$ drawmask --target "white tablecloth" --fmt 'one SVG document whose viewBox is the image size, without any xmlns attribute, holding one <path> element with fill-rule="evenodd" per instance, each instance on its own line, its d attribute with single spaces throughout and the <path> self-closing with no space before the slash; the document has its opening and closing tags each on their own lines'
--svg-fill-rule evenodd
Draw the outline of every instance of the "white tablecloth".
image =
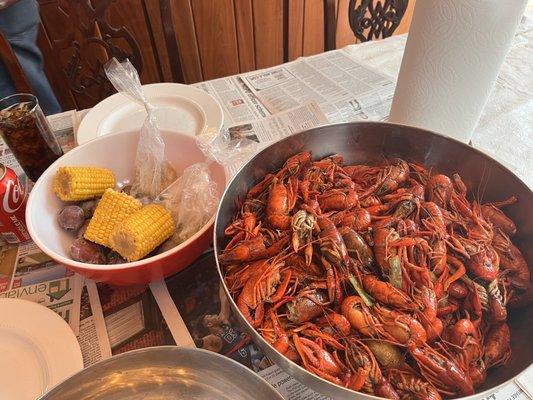
<svg viewBox="0 0 533 400">
<path fill-rule="evenodd" d="M 531 188 L 533 187 L 533 13 L 529 12 L 524 17 L 515 37 L 512 48 L 507 56 L 494 89 L 481 117 L 473 136 L 472 142 L 475 147 L 484 151 L 501 162 L 517 175 Z M 396 79 L 398 75 L 407 35 L 399 35 L 377 42 L 370 42 L 348 46 L 347 51 L 359 60 L 387 74 Z"/>
</svg>

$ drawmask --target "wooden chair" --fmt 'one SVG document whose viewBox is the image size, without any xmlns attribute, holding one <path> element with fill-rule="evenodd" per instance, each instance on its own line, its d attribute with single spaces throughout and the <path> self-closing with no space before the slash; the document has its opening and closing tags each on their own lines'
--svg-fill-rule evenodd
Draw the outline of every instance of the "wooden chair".
<svg viewBox="0 0 533 400">
<path fill-rule="evenodd" d="M 171 0 L 160 0 L 160 11 L 163 28 L 169 59 L 173 80 L 174 82 L 185 83 L 184 76 L 180 58 L 180 53 L 172 16 L 172 9 Z"/>
<path fill-rule="evenodd" d="M 349 0 L 348 18 L 350 27 L 358 41 L 363 42 L 388 37 L 392 35 L 399 25 L 404 15 L 408 5 L 409 0 Z M 324 0 L 324 26 L 325 50 L 331 50 L 336 48 L 336 23 L 335 0 Z"/>
<path fill-rule="evenodd" d="M 33 91 L 22 68 L 20 63 L 15 54 L 10 44 L 1 31 L 0 32 L 0 57 L 3 62 L 12 81 L 18 93 L 33 93 Z"/>
<path fill-rule="evenodd" d="M 150 14 L 142 6 L 143 2 L 131 4 L 138 8 L 125 9 L 121 8 L 116 0 L 40 0 L 43 29 L 39 44 L 45 59 L 45 70 L 64 109 L 75 108 L 81 109 L 91 107 L 115 92 L 105 75 L 103 66 L 110 58 L 115 57 L 121 61 L 127 58 L 135 66 L 143 83 L 148 83 L 169 81 L 184 83 L 184 79 L 173 25 L 171 9 L 171 0 L 161 0 L 151 4 Z M 162 65 L 163 51 L 168 59 L 170 73 L 164 74 Z M 161 32 L 162 46 L 156 46 L 154 35 L 156 28 Z"/>
</svg>

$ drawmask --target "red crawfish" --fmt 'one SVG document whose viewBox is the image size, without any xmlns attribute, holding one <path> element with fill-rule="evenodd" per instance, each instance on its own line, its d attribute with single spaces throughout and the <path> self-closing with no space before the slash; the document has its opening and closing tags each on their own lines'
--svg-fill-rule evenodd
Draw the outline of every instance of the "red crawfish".
<svg viewBox="0 0 533 400">
<path fill-rule="evenodd" d="M 406 162 L 399 158 L 392 160 L 392 162 L 380 172 L 376 192 L 377 196 L 389 193 L 397 189 L 399 185 L 407 180 L 409 176 L 409 166 Z"/>
<path fill-rule="evenodd" d="M 281 278 L 280 269 L 285 263 L 279 260 L 273 260 L 263 260 L 254 262 L 250 267 L 250 273 L 247 280 L 242 289 L 237 299 L 237 306 L 245 318 L 255 327 L 259 325 L 263 317 L 263 305 L 266 300 L 276 292 L 276 288 L 280 282 Z M 250 311 L 255 311 L 255 316 L 253 319 Z"/>
<path fill-rule="evenodd" d="M 441 354 L 431 347 L 427 345 L 417 345 L 413 342 L 409 342 L 407 347 L 409 352 L 416 362 L 424 378 L 433 385 L 442 393 L 448 395 L 470 395 L 474 393 L 473 383 L 470 378 L 455 361 Z"/>
<path fill-rule="evenodd" d="M 426 332 L 420 323 L 415 319 L 409 315 L 375 304 L 371 307 L 366 306 L 363 300 L 357 296 L 350 296 L 345 298 L 341 306 L 341 312 L 348 320 L 352 326 L 356 330 L 366 337 L 383 338 L 401 344 L 405 344 L 410 341 L 418 343 L 425 343 L 427 339 Z"/>
<path fill-rule="evenodd" d="M 492 246 L 488 245 L 482 248 L 470 257 L 466 264 L 468 270 L 477 277 L 487 282 L 490 282 L 497 278 L 499 271 L 500 258 L 499 256 Z"/>
<path fill-rule="evenodd" d="M 272 333 L 267 333 L 269 329 L 266 324 L 262 327 L 258 329 L 261 333 L 263 337 L 270 339 L 269 341 L 276 350 L 283 354 L 285 354 L 289 349 L 290 342 L 288 334 L 285 329 L 282 325 L 276 312 L 271 308 L 268 314 L 270 323 L 272 327 Z"/>
<path fill-rule="evenodd" d="M 282 230 L 289 230 L 291 223 L 291 217 L 289 213 L 295 206 L 297 198 L 297 181 L 294 176 L 290 176 L 288 185 L 284 184 L 283 181 L 274 178 L 273 182 L 270 188 L 266 210 L 266 218 L 268 223 L 274 228 Z"/>
<path fill-rule="evenodd" d="M 301 359 L 303 366 L 309 371 L 331 382 L 342 386 L 344 376 L 345 372 L 340 364 L 330 352 L 314 341 L 305 337 L 300 337 L 298 334 L 294 333 L 292 338 L 295 348 Z"/>
<path fill-rule="evenodd" d="M 508 236 L 501 231 L 497 231 L 494 236 L 492 244 L 499 257 L 501 268 L 508 273 L 510 283 L 514 286 L 521 289 L 526 289 L 530 282 L 531 276 L 528 264 L 520 251 L 516 246 L 512 244 Z"/>
<path fill-rule="evenodd" d="M 296 324 L 304 323 L 324 314 L 325 307 L 328 305 L 328 301 L 327 294 L 320 290 L 309 288 L 300 290 L 296 296 L 291 301 L 287 303 L 287 312 L 288 310 L 287 318 L 292 322 Z"/>
<path fill-rule="evenodd" d="M 343 337 L 350 335 L 351 326 L 348 320 L 342 315 L 336 312 L 331 311 L 321 317 L 316 321 L 318 325 L 322 327 L 326 331 L 331 331 L 331 334 L 335 332 L 339 334 Z"/>
<path fill-rule="evenodd" d="M 346 246 L 342 237 L 335 225 L 330 219 L 324 216 L 319 216 L 317 220 L 320 231 L 319 235 L 320 243 L 320 249 L 326 259 L 336 265 L 342 264 L 346 265 L 349 261 L 348 252 Z"/>
<path fill-rule="evenodd" d="M 395 390 L 401 397 L 401 399 L 424 400 L 441 400 L 442 398 L 437 390 L 434 386 L 411 371 L 395 369 L 387 369 L 386 374 L 388 380 Z"/>
<path fill-rule="evenodd" d="M 293 248 L 295 252 L 299 252 L 301 246 L 304 247 L 305 260 L 307 265 L 311 264 L 313 252 L 313 248 L 311 243 L 313 229 L 316 223 L 316 216 L 302 209 L 296 212 L 293 216 L 291 221 L 292 241 Z"/>
<path fill-rule="evenodd" d="M 339 231 L 343 239 L 347 249 L 349 256 L 357 260 L 362 264 L 365 269 L 370 270 L 375 261 L 373 252 L 369 245 L 368 245 L 363 237 L 354 230 L 346 226 L 342 226 Z"/>
<path fill-rule="evenodd" d="M 379 365 L 372 351 L 367 347 L 363 341 L 352 338 L 346 339 L 345 361 L 350 370 L 352 375 L 348 381 L 347 387 L 353 390 L 359 391 L 360 390 L 366 393 L 375 394 L 379 396 L 385 396 L 389 399 L 400 399 L 400 398 L 388 381 L 383 375 Z"/>
<path fill-rule="evenodd" d="M 347 190 L 335 189 L 331 189 L 318 196 L 317 200 L 323 212 L 334 211 L 340 211 L 344 210 L 349 209 L 356 206 L 358 202 L 358 197 L 356 191 L 351 189 Z"/>
<path fill-rule="evenodd" d="M 435 203 L 441 207 L 446 207 L 450 200 L 453 189 L 453 185 L 451 180 L 448 176 L 441 174 L 435 174 L 429 179 L 427 188 L 428 190 L 428 196 L 429 200 Z"/>
<path fill-rule="evenodd" d="M 277 172 L 275 176 L 279 179 L 283 179 L 292 176 L 296 175 L 303 171 L 306 167 L 310 165 L 311 161 L 311 152 L 300 152 L 291 157 L 287 159 L 282 168 Z"/>
<path fill-rule="evenodd" d="M 481 205 L 481 211 L 485 219 L 493 224 L 497 228 L 498 228 L 506 234 L 511 236 L 516 233 L 516 226 L 514 222 L 508 217 L 499 209 L 493 205 L 489 204 Z"/>
<path fill-rule="evenodd" d="M 339 227 L 346 226 L 351 228 L 358 232 L 364 231 L 370 227 L 371 223 L 371 217 L 369 212 L 363 208 L 359 208 L 361 209 L 345 210 L 334 214 L 331 218 L 335 225 Z"/>
<path fill-rule="evenodd" d="M 487 367 L 488 368 L 495 365 L 505 364 L 509 359 L 511 353 L 510 346 L 510 332 L 509 327 L 506 323 L 502 323 L 491 327 L 484 341 L 484 360 Z"/>
<path fill-rule="evenodd" d="M 467 366 L 481 357 L 483 352 L 483 348 L 481 344 L 481 335 L 478 329 L 470 319 L 463 318 L 458 320 L 455 324 L 448 327 L 446 331 L 445 336 L 450 343 L 454 344 L 459 351 L 461 360 L 463 361 L 463 364 Z"/>
<path fill-rule="evenodd" d="M 289 239 L 288 236 L 284 236 L 271 246 L 266 248 L 264 238 L 261 234 L 248 240 L 243 240 L 239 242 L 231 248 L 226 248 L 219 256 L 220 263 L 227 264 L 237 262 L 248 262 L 260 259 L 273 257 L 281 252 L 285 247 Z"/>
<path fill-rule="evenodd" d="M 371 296 L 381 303 L 395 307 L 401 310 L 407 310 L 412 311 L 418 308 L 417 306 L 407 294 L 391 285 L 390 283 L 379 280 L 375 275 L 367 274 L 368 275 L 363 275 L 361 280 L 364 288 Z"/>
</svg>

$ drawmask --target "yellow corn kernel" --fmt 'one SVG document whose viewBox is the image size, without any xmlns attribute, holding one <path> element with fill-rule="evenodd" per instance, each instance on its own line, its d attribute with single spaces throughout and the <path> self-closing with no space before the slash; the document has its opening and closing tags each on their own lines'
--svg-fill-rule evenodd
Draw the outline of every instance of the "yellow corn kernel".
<svg viewBox="0 0 533 400">
<path fill-rule="evenodd" d="M 140 201 L 125 193 L 119 192 L 112 189 L 107 189 L 104 193 L 95 210 L 93 216 L 90 221 L 84 236 L 87 240 L 109 247 L 109 237 L 112 231 L 129 216 L 141 209 L 142 205 Z"/>
<path fill-rule="evenodd" d="M 114 187 L 116 182 L 114 172 L 108 168 L 98 167 L 59 167 L 54 178 L 53 185 L 53 189 L 60 199 L 64 201 L 80 201 L 100 197 L 106 189 Z"/>
<path fill-rule="evenodd" d="M 148 254 L 167 239 L 172 236 L 175 230 L 175 223 L 169 211 L 164 206 L 153 204 L 148 204 L 138 211 L 131 215 L 115 228 L 109 237 L 109 241 L 112 249 L 119 253 L 122 257 L 129 261 L 135 261 L 140 259 Z"/>
</svg>

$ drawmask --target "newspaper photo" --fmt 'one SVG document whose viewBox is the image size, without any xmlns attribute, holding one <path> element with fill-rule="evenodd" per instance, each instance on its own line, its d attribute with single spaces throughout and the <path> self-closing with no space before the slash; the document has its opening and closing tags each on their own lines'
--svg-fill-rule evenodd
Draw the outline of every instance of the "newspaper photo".
<svg viewBox="0 0 533 400">
<path fill-rule="evenodd" d="M 147 285 L 122 287 L 114 286 L 103 283 L 96 283 L 96 293 L 89 292 L 92 305 L 99 304 L 102 313 L 112 355 L 123 353 L 130 350 L 154 346 L 175 344 L 154 298 Z"/>
<path fill-rule="evenodd" d="M 250 340 L 249 336 L 236 328 L 238 324 L 231 313 L 228 300 L 219 285 L 220 279 L 216 270 L 213 252 L 202 255 L 198 260 L 185 270 L 165 280 L 170 295 L 195 343 L 196 347 L 213 351 L 227 356 L 249 367 L 253 364 L 252 355 L 248 347 Z"/>
<path fill-rule="evenodd" d="M 114 286 L 103 283 L 97 283 L 87 278 L 81 301 L 82 307 L 78 340 L 81 348 L 85 367 L 114 355 L 137 349 L 155 346 L 168 345 L 176 345 L 159 308 L 147 285 L 122 287 Z"/>
<path fill-rule="evenodd" d="M 221 106 L 224 114 L 224 127 L 228 127 L 236 124 L 250 121 L 268 116 L 269 112 L 261 103 L 255 95 L 244 82 L 241 77 L 235 76 L 224 78 L 193 84 L 193 86 L 203 90 L 213 96 Z"/>
<path fill-rule="evenodd" d="M 265 118 L 249 122 L 245 124 L 237 125 L 228 128 L 229 135 L 232 140 L 236 140 L 246 138 L 261 143 L 265 143 L 277 141 L 298 132 L 322 125 L 327 124 L 328 120 L 318 105 L 314 100 L 300 106 L 273 115 Z"/>
<path fill-rule="evenodd" d="M 228 138 L 231 151 L 231 143 L 240 144 L 243 139 L 249 141 L 247 148 L 242 150 L 241 157 L 236 158 L 235 162 L 226 166 L 231 177 L 236 173 L 245 162 L 259 151 L 269 144 L 301 131 L 329 123 L 321 109 L 315 101 L 310 101 L 300 106 L 260 119 L 237 125 L 232 126 L 227 129 Z M 255 142 L 258 146 L 249 146 Z"/>
</svg>

